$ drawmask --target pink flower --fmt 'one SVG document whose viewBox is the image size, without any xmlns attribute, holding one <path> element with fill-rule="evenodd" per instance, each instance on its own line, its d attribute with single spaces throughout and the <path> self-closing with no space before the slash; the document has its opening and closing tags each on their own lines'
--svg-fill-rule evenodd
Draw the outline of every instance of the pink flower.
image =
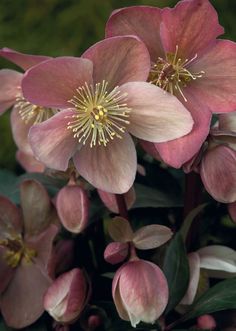
<svg viewBox="0 0 236 331">
<path fill-rule="evenodd" d="M 11 201 L 4 197 L 0 197 L 0 255 L 0 261 L 1 267 L 0 271 L 1 287 L 0 308 L 4 319 L 9 326 L 15 328 L 22 328 L 35 322 L 44 311 L 43 304 L 43 296 L 51 282 L 51 278 L 48 275 L 47 269 L 51 254 L 53 240 L 58 230 L 54 224 L 50 223 L 56 218 L 46 191 L 41 184 L 32 180 L 26 180 L 20 185 L 21 203 L 22 210 L 18 209 Z"/>
<path fill-rule="evenodd" d="M 56 279 L 48 289 L 44 297 L 44 308 L 56 321 L 64 323 L 71 323 L 75 321 L 79 316 L 84 308 L 89 298 L 90 291 L 89 284 L 82 270 L 75 268 L 70 271 L 63 274 Z"/>
<path fill-rule="evenodd" d="M 141 321 L 148 323 L 154 323 L 162 314 L 168 302 L 168 287 L 166 279 L 163 273 L 159 267 L 153 263 L 142 260 L 134 260 L 126 263 L 118 269 L 113 280 L 112 287 L 112 293 L 115 304 L 120 317 L 125 320 L 130 321 L 133 327 L 134 327 Z"/>
<path fill-rule="evenodd" d="M 114 11 L 107 23 L 106 33 L 107 37 L 122 35 L 136 35 L 145 43 L 149 51 L 152 64 L 148 81 L 177 96 L 191 113 L 194 120 L 193 130 L 188 135 L 172 141 L 155 144 L 156 153 L 168 164 L 175 167 L 180 167 L 196 153 L 208 135 L 212 113 L 222 113 L 232 111 L 236 108 L 236 94 L 235 90 L 236 80 L 236 44 L 227 40 L 216 40 L 216 37 L 222 34 L 224 30 L 219 24 L 216 11 L 208 0 L 190 0 L 188 1 L 181 1 L 173 8 L 166 8 L 162 9 L 145 6 L 135 6 Z M 142 144 L 149 148 L 150 143 Z"/>
<path fill-rule="evenodd" d="M 176 98 L 145 82 L 150 69 L 150 60 L 148 52 L 144 44 L 134 36 L 108 38 L 94 45 L 83 54 L 82 58 L 64 57 L 53 59 L 42 63 L 27 71 L 23 80 L 22 85 L 24 96 L 31 102 L 45 107 L 63 109 L 62 111 L 43 123 L 35 125 L 30 130 L 29 139 L 35 156 L 48 167 L 58 170 L 66 170 L 71 157 L 79 173 L 94 186 L 99 189 L 113 193 L 126 193 L 134 182 L 137 166 L 136 153 L 134 144 L 130 134 L 145 140 L 159 142 L 170 140 L 182 136 L 190 131 L 192 127 L 192 118 L 182 105 Z"/>
</svg>

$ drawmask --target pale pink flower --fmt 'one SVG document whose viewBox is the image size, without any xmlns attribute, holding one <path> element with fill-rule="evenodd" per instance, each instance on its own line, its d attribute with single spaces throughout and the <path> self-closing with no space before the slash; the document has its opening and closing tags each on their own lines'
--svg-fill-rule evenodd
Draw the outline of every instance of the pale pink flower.
<svg viewBox="0 0 236 331">
<path fill-rule="evenodd" d="M 223 28 L 219 25 L 216 11 L 208 0 L 189 0 L 180 2 L 173 8 L 166 8 L 162 9 L 146 6 L 136 6 L 115 10 L 107 22 L 106 37 L 122 35 L 136 35 L 145 43 L 150 53 L 152 66 L 149 74 L 148 81 L 170 93 L 176 95 L 190 112 L 194 120 L 193 130 L 189 134 L 174 141 L 158 143 L 153 145 L 153 155 L 157 154 L 157 159 L 159 155 L 167 164 L 179 168 L 196 153 L 208 135 L 212 113 L 222 113 L 232 111 L 236 108 L 236 94 L 235 90 L 236 80 L 236 44 L 227 40 L 217 40 L 216 38 L 224 32 Z M 142 144 L 149 149 L 150 142 Z"/>
<path fill-rule="evenodd" d="M 142 260 L 134 260 L 126 263 L 119 268 L 114 277 L 112 285 L 112 291 L 113 299 L 120 317 L 125 320 L 130 321 L 134 328 L 139 322 L 154 323 L 161 315 L 166 307 L 168 300 L 168 287 L 166 278 L 160 268 L 156 265 L 150 262 Z"/>
<path fill-rule="evenodd" d="M 0 273 L 1 285 L 0 308 L 4 319 L 9 326 L 15 328 L 22 328 L 35 322 L 44 311 L 43 304 L 43 296 L 51 282 L 47 269 L 51 254 L 53 240 L 58 230 L 57 226 L 51 223 L 55 220 L 55 212 L 51 206 L 49 197 L 43 186 L 36 181 L 26 180 L 20 185 L 21 203 L 21 210 L 14 205 L 11 201 L 4 197 L 0 197 L 0 262 L 1 266 Z"/>
<path fill-rule="evenodd" d="M 63 57 L 45 61 L 27 71 L 22 83 L 23 95 L 31 102 L 45 107 L 63 109 L 63 110 L 45 122 L 33 126 L 30 131 L 29 138 L 35 156 L 48 167 L 63 171 L 67 169 L 69 160 L 72 158 L 79 173 L 94 186 L 99 189 L 113 193 L 126 193 L 133 184 L 137 168 L 136 152 L 134 144 L 130 134 L 145 140 L 159 142 L 174 139 L 188 133 L 192 127 L 192 118 L 181 103 L 173 96 L 166 94 L 163 90 L 145 82 L 148 76 L 150 68 L 150 60 L 148 52 L 144 44 L 135 37 L 127 36 L 110 38 L 97 43 L 86 51 L 81 58 L 69 57 Z"/>
</svg>

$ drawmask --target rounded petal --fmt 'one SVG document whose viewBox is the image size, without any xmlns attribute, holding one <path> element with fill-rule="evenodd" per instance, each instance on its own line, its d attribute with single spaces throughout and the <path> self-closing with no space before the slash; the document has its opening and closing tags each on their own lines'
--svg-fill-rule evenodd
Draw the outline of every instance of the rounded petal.
<svg viewBox="0 0 236 331">
<path fill-rule="evenodd" d="M 37 234 L 41 232 L 49 225 L 50 219 L 50 210 L 51 208 L 50 199 L 46 190 L 42 185 L 42 184 L 34 180 L 25 180 L 21 183 L 20 188 L 21 207 L 23 212 L 24 224 L 24 231 L 25 235 L 30 236 Z"/>
<path fill-rule="evenodd" d="M 193 82 L 189 87 L 199 100 L 201 100 L 202 105 L 206 105 L 215 113 L 223 113 L 236 110 L 236 92 L 234 87 L 236 84 L 236 43 L 225 40 L 218 40 L 206 53 L 201 56 L 197 62 L 191 66 L 190 71 L 193 72 L 198 72 L 203 70 L 205 72 L 202 77 Z"/>
<path fill-rule="evenodd" d="M 21 233 L 22 229 L 22 220 L 20 211 L 8 198 L 1 196 L 0 197 L 0 238 L 3 239 L 7 236 Z"/>
<path fill-rule="evenodd" d="M 37 105 L 53 108 L 57 108 L 61 109 L 70 108 L 71 104 L 68 102 L 74 95 L 79 86 L 83 86 L 86 81 L 89 86 L 92 82 L 92 73 L 93 67 L 92 62 L 86 59 L 71 57 L 60 57 L 46 61 L 37 65 L 26 72 L 22 81 L 22 89 L 24 97 L 30 102 Z"/>
<path fill-rule="evenodd" d="M 114 213 L 120 214 L 119 213 L 119 211 L 117 202 L 115 194 L 110 193 L 100 190 L 98 190 L 98 192 L 99 196 L 104 204 L 108 209 Z M 131 187 L 130 190 L 125 193 L 124 196 L 125 201 L 127 209 L 130 209 L 134 203 L 136 198 L 135 193 L 134 187 Z"/>
<path fill-rule="evenodd" d="M 28 141 L 28 136 L 29 130 L 33 123 L 30 122 L 26 124 L 21 117 L 18 109 L 14 107 L 12 112 L 11 113 L 11 128 L 13 137 L 16 144 L 19 149 L 24 152 L 30 154 L 32 154 L 32 150 Z"/>
<path fill-rule="evenodd" d="M 190 132 L 193 125 L 193 121 L 191 115 L 177 98 L 157 87 L 148 83 L 142 82 L 132 82 L 122 85 L 120 88 L 121 93 L 127 93 L 127 104 L 131 109 L 129 120 L 130 124 L 128 127 L 129 132 L 138 138 L 154 142 L 162 142 L 178 138 Z"/>
<path fill-rule="evenodd" d="M 109 234 L 114 241 L 121 242 L 125 243 L 126 242 L 132 241 L 133 237 L 133 232 L 129 222 L 125 219 L 121 217 L 116 217 L 112 219 L 109 224 L 108 229 Z"/>
<path fill-rule="evenodd" d="M 128 256 L 129 248 L 129 247 L 128 243 L 113 242 L 109 244 L 108 244 L 104 252 L 104 257 L 105 261 L 111 264 L 115 264 L 123 262 Z"/>
<path fill-rule="evenodd" d="M 106 28 L 106 37 L 109 37 L 125 35 L 134 35 L 139 37 L 145 44 L 150 54 L 152 61 L 156 61 L 160 56 L 164 56 L 160 35 L 161 14 L 162 10 L 158 8 L 154 7 L 146 6 L 131 6 L 133 7 L 123 8 L 119 10 L 115 10 L 111 15 L 107 23 Z"/>
<path fill-rule="evenodd" d="M 17 268 L 15 273 L 9 285 L 4 293 L 2 294 L 0 308 L 1 306 L 1 312 L 6 323 L 10 327 L 19 329 L 27 326 L 33 323 L 40 317 L 44 310 L 43 305 L 43 298 L 44 294 L 49 286 L 51 281 L 46 275 L 41 273 L 40 269 L 34 263 L 29 265 L 21 265 Z"/>
<path fill-rule="evenodd" d="M 28 172 L 36 172 L 40 173 L 44 172 L 45 168 L 44 164 L 36 160 L 34 156 L 31 154 L 24 153 L 23 151 L 19 150 L 16 153 L 16 158 L 20 165 Z"/>
<path fill-rule="evenodd" d="M 167 242 L 171 238 L 173 234 L 171 230 L 168 227 L 156 224 L 151 224 L 153 225 L 148 225 L 141 228 L 134 233 L 133 240 L 132 240 L 136 248 L 145 250 L 146 249 L 152 249 L 158 247 Z"/>
<path fill-rule="evenodd" d="M 0 70 L 0 79 L 1 83 L 0 88 L 0 114 L 1 114 L 15 103 L 17 95 L 19 94 L 20 90 L 21 82 L 22 78 L 22 74 L 16 71 L 8 69 L 4 69 Z"/>
<path fill-rule="evenodd" d="M 69 231 L 75 233 L 80 233 L 85 229 L 88 224 L 89 201 L 85 190 L 77 185 L 69 185 L 62 188 L 59 192 L 56 199 L 56 206 L 59 218 L 64 227 Z"/>
<path fill-rule="evenodd" d="M 186 95 L 188 101 L 186 104 L 187 109 L 191 112 L 194 122 L 193 128 L 191 132 L 185 136 L 175 140 L 168 142 L 154 145 L 160 155 L 162 160 L 172 167 L 179 168 L 185 163 L 191 159 L 200 149 L 202 145 L 207 137 L 209 133 L 211 121 L 212 116 L 210 111 L 205 105 L 204 108 L 201 102 L 197 99 L 188 91 Z"/>
<path fill-rule="evenodd" d="M 43 163 L 48 167 L 57 170 L 65 171 L 68 167 L 68 163 L 70 159 L 78 148 L 78 142 L 73 136 L 72 131 L 67 129 L 69 117 L 73 116 L 74 112 L 69 110 L 58 113 L 51 118 L 44 122 L 33 126 L 30 130 L 29 135 L 29 141 L 36 159 L 37 159 Z"/>
<path fill-rule="evenodd" d="M 113 88 L 129 81 L 146 81 L 150 70 L 150 59 L 148 51 L 143 42 L 132 36 L 117 36 L 119 37 L 108 38 L 97 43 L 88 49 L 83 55 L 83 57 L 93 61 L 93 76 L 94 82 L 98 83 L 104 80 L 108 83 L 109 88 L 112 90 Z"/>
<path fill-rule="evenodd" d="M 121 139 L 115 138 L 114 140 L 109 142 L 106 147 L 102 146 L 96 146 L 91 148 L 89 144 L 81 148 L 81 150 L 76 153 L 74 157 L 74 163 L 79 173 L 89 182 L 95 187 L 102 190 L 112 193 L 122 194 L 128 191 L 134 182 L 137 168 L 137 159 L 135 147 L 131 137 L 126 133 Z"/>
<path fill-rule="evenodd" d="M 163 46 L 166 52 L 170 52 L 175 53 L 176 49 L 176 45 L 178 45 L 179 53 L 180 57 L 184 56 L 186 58 L 191 59 L 197 54 L 202 53 L 211 43 L 215 41 L 216 37 L 223 33 L 224 29 L 219 25 L 217 12 L 208 0 L 197 0 L 193 1 L 181 1 L 173 8 L 166 8 L 162 14 L 162 21 L 160 33 L 161 35 Z"/>
<path fill-rule="evenodd" d="M 199 254 L 200 258 L 200 267 L 208 270 L 223 271 L 224 273 L 223 277 L 224 277 L 228 274 L 230 274 L 235 277 L 236 273 L 236 251 L 230 248 L 225 246 L 216 245 L 212 245 L 210 246 L 204 247 L 198 250 L 197 253 Z M 210 274 L 213 275 L 213 273 Z"/>
<path fill-rule="evenodd" d="M 46 60 L 50 59 L 50 57 L 46 56 L 36 55 L 32 55 L 21 53 L 9 48 L 3 48 L 1 49 L 0 50 L 0 56 L 14 63 L 23 69 L 26 70 L 35 65 Z"/>
<path fill-rule="evenodd" d="M 205 188 L 212 197 L 216 200 L 225 203 L 233 202 L 236 201 L 236 174 L 235 170 L 236 158 L 236 152 L 229 148 L 225 146 L 221 145 L 214 148 L 206 152 L 202 160 L 200 168 L 200 174 Z"/>
</svg>

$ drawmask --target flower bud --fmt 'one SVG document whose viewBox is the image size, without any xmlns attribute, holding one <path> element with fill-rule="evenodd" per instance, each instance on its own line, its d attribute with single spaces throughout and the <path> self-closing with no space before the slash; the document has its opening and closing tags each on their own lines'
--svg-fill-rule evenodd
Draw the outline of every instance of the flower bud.
<svg viewBox="0 0 236 331">
<path fill-rule="evenodd" d="M 199 317 L 198 317 L 197 321 L 197 325 L 199 329 L 201 329 L 206 330 L 204 329 L 210 330 L 214 330 L 216 327 L 216 323 L 214 318 L 210 315 L 203 315 Z"/>
<path fill-rule="evenodd" d="M 161 315 L 166 307 L 168 300 L 168 288 L 167 281 L 163 273 L 159 267 L 153 263 L 142 260 L 134 260 L 126 263 L 118 269 L 113 280 L 112 289 L 112 294 L 119 315 L 122 319 L 130 321 L 134 328 L 141 321 L 148 323 L 154 323 Z"/>
<path fill-rule="evenodd" d="M 129 247 L 128 243 L 113 242 L 109 244 L 108 245 L 104 252 L 104 258 L 106 261 L 107 262 L 111 264 L 116 264 L 122 262 L 127 258 L 129 249 Z"/>
<path fill-rule="evenodd" d="M 64 323 L 71 323 L 75 321 L 79 316 L 84 308 L 88 300 L 90 291 L 88 283 L 81 269 L 75 268 L 68 272 L 63 274 L 55 280 L 51 286 L 48 289 L 44 297 L 44 308 L 56 321 Z"/>
</svg>

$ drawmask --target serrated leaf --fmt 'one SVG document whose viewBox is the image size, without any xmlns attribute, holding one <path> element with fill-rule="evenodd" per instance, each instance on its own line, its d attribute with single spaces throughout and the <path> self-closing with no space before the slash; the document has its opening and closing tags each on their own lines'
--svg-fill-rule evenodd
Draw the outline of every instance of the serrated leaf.
<svg viewBox="0 0 236 331">
<path fill-rule="evenodd" d="M 222 281 L 211 288 L 206 292 L 191 306 L 190 310 L 183 318 L 184 321 L 206 314 L 212 313 L 217 311 L 229 309 L 236 309 L 236 278 L 233 278 Z"/>
<path fill-rule="evenodd" d="M 163 270 L 168 282 L 169 290 L 169 301 L 165 313 L 166 314 L 174 308 L 181 300 L 185 294 L 187 290 L 189 282 L 189 265 L 184 243 L 180 232 L 175 234 L 175 236 L 171 241 L 167 249 L 164 261 Z"/>
<path fill-rule="evenodd" d="M 136 194 L 136 200 L 132 208 L 140 208 L 151 207 L 155 208 L 162 207 L 180 207 L 183 205 L 182 200 L 179 196 L 167 194 L 163 192 L 153 188 L 140 184 L 135 184 L 134 186 Z"/>
</svg>

